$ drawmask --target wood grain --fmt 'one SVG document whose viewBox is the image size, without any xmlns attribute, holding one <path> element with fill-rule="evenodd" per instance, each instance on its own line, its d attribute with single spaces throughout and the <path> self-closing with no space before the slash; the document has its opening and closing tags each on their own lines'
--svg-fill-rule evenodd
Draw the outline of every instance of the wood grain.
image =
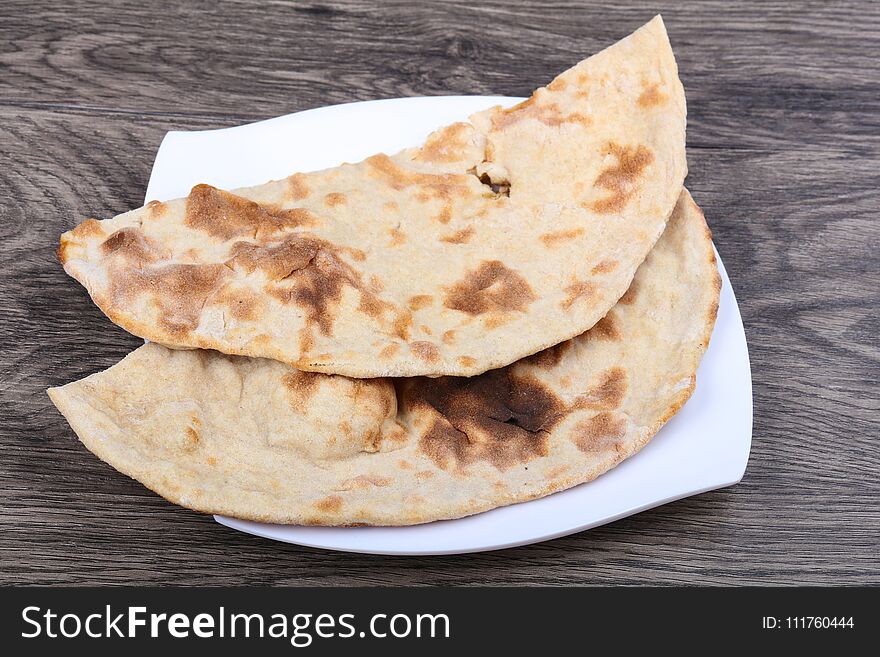
<svg viewBox="0 0 880 657">
<path fill-rule="evenodd" d="M 602 583 L 827 584 L 880 583 L 878 484 L 880 461 L 880 342 L 880 199 L 876 188 L 880 159 L 880 6 L 870 2 L 832 3 L 745 2 L 586 4 L 582 2 L 291 3 L 227 2 L 215 4 L 30 1 L 5 3 L 0 10 L 0 355 L 0 583 L 57 584 L 598 584 Z M 106 218 L 140 204 L 156 148 L 167 130 L 221 127 L 333 103 L 393 96 L 490 93 L 522 95 L 586 55 L 629 32 L 661 9 L 678 56 L 689 105 L 689 186 L 704 209 L 738 295 L 750 345 L 756 420 L 751 461 L 742 484 L 665 506 L 591 531 L 539 545 L 479 555 L 429 558 L 396 558 L 340 554 L 278 544 L 233 532 L 200 515 L 172 506 L 88 454 L 47 399 L 44 389 L 110 366 L 141 342 L 106 321 L 79 285 L 64 275 L 53 254 L 60 233 L 88 215 Z"/>
</svg>

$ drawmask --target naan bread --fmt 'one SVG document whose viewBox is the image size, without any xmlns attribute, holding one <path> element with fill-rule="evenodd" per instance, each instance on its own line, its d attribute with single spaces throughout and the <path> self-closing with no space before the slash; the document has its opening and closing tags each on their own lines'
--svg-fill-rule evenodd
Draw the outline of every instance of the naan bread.
<svg viewBox="0 0 880 657">
<path fill-rule="evenodd" d="M 216 349 L 225 353 L 271 358 L 304 370 L 358 377 L 473 375 L 501 366 L 582 333 L 602 318 L 628 287 L 633 275 L 660 235 L 680 193 L 685 175 L 685 98 L 662 20 L 658 17 L 632 35 L 570 69 L 516 108 L 489 110 L 433 133 L 422 147 L 249 188 L 229 192 L 198 184 L 186 199 L 152 203 L 106 221 L 88 220 L 62 236 L 59 256 L 67 272 L 83 284 L 108 317 L 131 333 L 172 347 Z"/>
<path fill-rule="evenodd" d="M 357 379 L 303 372 L 273 360 L 230 356 L 211 351 L 178 351 L 148 343 L 108 370 L 48 392 L 85 445 L 102 459 L 173 502 L 201 511 L 269 522 L 326 525 L 405 525 L 468 515 L 496 507 L 543 496 L 595 478 L 640 449 L 685 402 L 694 388 L 696 368 L 708 343 L 717 312 L 720 283 L 708 229 L 698 208 L 685 190 L 665 232 L 619 303 L 589 332 L 508 367 L 471 378 Z"/>
</svg>

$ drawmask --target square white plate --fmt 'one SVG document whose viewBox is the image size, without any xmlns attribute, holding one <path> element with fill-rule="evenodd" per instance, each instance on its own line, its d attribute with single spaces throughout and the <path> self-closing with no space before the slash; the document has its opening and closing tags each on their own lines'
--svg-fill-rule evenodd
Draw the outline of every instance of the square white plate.
<svg viewBox="0 0 880 657">
<path fill-rule="evenodd" d="M 594 481 L 539 499 L 460 519 L 407 527 L 334 528 L 270 525 L 217 516 L 217 521 L 234 529 L 285 542 L 337 550 L 386 554 L 450 554 L 498 549 L 537 542 L 581 531 L 687 496 L 734 484 L 743 476 L 750 451 L 752 424 L 752 397 L 748 351 L 737 303 L 723 265 L 718 259 L 723 282 L 717 322 L 709 348 L 698 371 L 698 385 L 691 399 L 642 451 Z M 357 161 L 379 151 L 391 153 L 419 143 L 436 127 L 466 118 L 469 114 L 497 104 L 508 106 L 522 99 L 502 97 L 421 97 L 373 101 L 325 107 L 227 129 L 195 132 L 169 132 L 159 148 L 145 200 L 166 200 L 187 195 L 194 184 L 205 183 L 228 189 L 283 178 L 297 171 L 309 171 Z"/>
</svg>

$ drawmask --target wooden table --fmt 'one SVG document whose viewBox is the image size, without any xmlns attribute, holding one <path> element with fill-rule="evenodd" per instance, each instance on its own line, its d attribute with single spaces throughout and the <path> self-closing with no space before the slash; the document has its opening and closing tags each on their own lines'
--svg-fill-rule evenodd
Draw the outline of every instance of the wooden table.
<svg viewBox="0 0 880 657">
<path fill-rule="evenodd" d="M 704 2 L 685 7 L 676 2 L 584 6 L 584 2 L 324 3 L 224 3 L 72 2 L 4 2 L 0 12 L 0 345 L 0 582 L 52 584 L 489 584 L 712 583 L 717 584 L 880 583 L 878 486 L 880 346 L 880 193 L 880 6 L 875 3 Z M 58 264 L 53 253 L 60 233 L 89 215 L 105 218 L 141 204 L 156 147 L 167 130 L 220 128 L 328 104 L 385 97 L 449 94 L 524 95 L 576 61 L 624 36 L 650 18 L 658 6 L 664 13 L 689 99 L 689 187 L 703 206 L 738 295 L 751 351 L 755 412 L 753 451 L 745 479 L 737 486 L 684 500 L 590 531 L 538 545 L 479 555 L 426 558 L 393 558 L 333 553 L 279 544 L 233 532 L 203 516 L 167 503 L 86 452 L 44 393 L 44 388 L 73 380 L 112 365 L 141 342 L 110 323 Z"/>
</svg>

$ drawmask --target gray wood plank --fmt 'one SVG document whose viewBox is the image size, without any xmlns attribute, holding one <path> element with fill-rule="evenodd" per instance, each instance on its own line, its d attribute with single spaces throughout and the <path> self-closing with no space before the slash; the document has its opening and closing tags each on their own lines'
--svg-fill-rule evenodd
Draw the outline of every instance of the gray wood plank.
<svg viewBox="0 0 880 657">
<path fill-rule="evenodd" d="M 535 546 L 462 557 L 395 558 L 328 553 L 247 537 L 164 501 L 88 454 L 50 403 L 43 389 L 110 366 L 141 342 L 106 321 L 79 285 L 64 275 L 53 254 L 60 233 L 87 216 L 107 217 L 140 204 L 156 148 L 166 130 L 219 127 L 336 102 L 405 95 L 498 93 L 523 95 L 584 55 L 618 39 L 652 15 L 647 5 L 518 2 L 452 3 L 219 3 L 212 12 L 170 4 L 158 12 L 142 3 L 50 3 L 39 0 L 0 8 L 0 309 L 0 583 L 362 584 L 791 583 L 880 583 L 876 545 L 880 531 L 878 503 L 880 331 L 880 228 L 876 173 L 880 167 L 880 75 L 874 59 L 880 45 L 880 10 L 876 3 L 659 3 L 674 42 L 689 97 L 689 187 L 706 213 L 741 303 L 751 352 L 755 399 L 754 447 L 746 477 L 739 486 L 690 498 L 595 530 Z"/>
</svg>

